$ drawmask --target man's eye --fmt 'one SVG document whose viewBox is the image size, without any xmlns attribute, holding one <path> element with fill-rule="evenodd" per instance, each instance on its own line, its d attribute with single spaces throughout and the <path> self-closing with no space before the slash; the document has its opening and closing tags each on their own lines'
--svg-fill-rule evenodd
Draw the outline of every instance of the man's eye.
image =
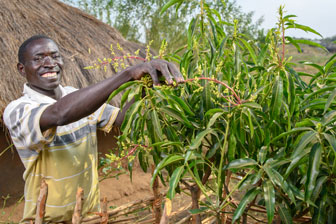
<svg viewBox="0 0 336 224">
<path fill-rule="evenodd" d="M 58 59 L 62 56 L 59 55 L 53 55 L 53 59 Z"/>
<path fill-rule="evenodd" d="M 44 58 L 41 56 L 37 57 L 35 57 L 34 60 L 36 61 L 40 61 Z"/>
</svg>

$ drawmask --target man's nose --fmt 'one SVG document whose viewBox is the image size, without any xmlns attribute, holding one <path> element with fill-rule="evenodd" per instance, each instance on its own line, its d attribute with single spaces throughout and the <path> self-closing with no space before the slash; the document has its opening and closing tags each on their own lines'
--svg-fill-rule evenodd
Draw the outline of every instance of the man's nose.
<svg viewBox="0 0 336 224">
<path fill-rule="evenodd" d="M 56 65 L 55 60 L 50 56 L 46 56 L 44 59 L 43 64 L 44 66 L 51 67 L 55 67 Z"/>
</svg>

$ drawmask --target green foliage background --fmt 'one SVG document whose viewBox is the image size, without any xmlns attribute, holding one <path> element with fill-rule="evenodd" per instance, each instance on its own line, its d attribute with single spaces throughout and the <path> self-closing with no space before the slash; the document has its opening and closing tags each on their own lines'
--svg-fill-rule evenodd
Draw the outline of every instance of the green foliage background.
<svg viewBox="0 0 336 224">
<path fill-rule="evenodd" d="M 125 158 L 129 158 L 129 167 L 131 171 L 133 162 L 136 157 L 145 172 L 153 162 L 156 166 L 152 182 L 158 177 L 170 187 L 167 196 L 171 201 L 184 185 L 188 188 L 194 200 L 191 212 L 196 220 L 200 220 L 200 215 L 215 217 L 219 224 L 228 214 L 234 222 L 246 222 L 251 206 L 258 204 L 265 208 L 268 223 L 278 220 L 284 223 L 305 222 L 304 216 L 309 216 L 310 223 L 336 223 L 336 134 L 335 130 L 336 114 L 336 54 L 332 55 L 323 65 L 306 61 L 300 62 L 313 68 L 318 72 L 297 72 L 290 56 L 286 56 L 286 46 L 291 45 L 301 52 L 301 45 L 309 45 L 326 50 L 322 45 L 309 40 L 292 38 L 286 35 L 286 31 L 294 28 L 321 35 L 307 26 L 296 23 L 294 15 L 284 15 L 282 6 L 279 10 L 279 22 L 262 38 L 256 38 L 253 28 L 244 23 L 242 19 L 233 19 L 224 13 L 233 11 L 228 1 L 199 1 L 169 0 L 165 6 L 158 1 L 146 1 L 152 3 L 142 12 L 148 12 L 139 20 L 160 39 L 164 38 L 181 46 L 178 51 L 164 55 L 165 59 L 177 62 L 186 80 L 185 84 L 177 86 L 152 86 L 150 78 L 128 83 L 120 87 L 111 97 L 124 90 L 121 105 L 134 98 L 135 102 L 127 112 L 125 120 L 121 128 L 123 134 L 119 137 L 120 155 L 109 155 L 110 161 L 119 161 Z M 177 37 L 174 29 L 164 29 L 165 16 L 177 19 L 177 23 L 182 22 L 178 30 L 185 35 L 185 39 L 179 38 L 182 42 L 174 41 Z M 120 14 L 114 22 L 132 38 L 136 38 L 136 31 L 131 29 L 132 24 L 123 23 L 127 18 Z M 129 7 L 138 6 L 133 10 L 138 10 L 145 1 L 137 1 L 133 5 L 123 1 L 109 1 L 110 7 Z M 239 204 L 234 203 L 232 196 L 235 191 L 244 192 Z M 232 186 L 232 176 L 238 177 L 239 181 Z M 205 196 L 205 201 L 198 201 L 199 192 Z M 181 32 L 186 21 L 190 21 L 185 31 Z M 170 31 L 176 36 L 169 37 Z M 154 47 L 161 46 L 158 41 Z M 301 77 L 310 77 L 304 81 Z M 158 7 L 154 11 L 151 6 Z"/>
<path fill-rule="evenodd" d="M 185 44 L 187 39 L 187 34 L 185 31 L 191 19 L 200 12 L 199 4 L 195 1 L 186 1 L 177 11 L 173 8 L 169 8 L 166 13 L 160 14 L 161 9 L 169 0 L 62 0 L 65 2 L 74 6 L 78 7 L 114 27 L 128 40 L 138 42 L 148 43 L 153 40 L 151 47 L 155 50 L 159 49 L 162 41 L 166 39 L 169 44 L 167 51 L 175 50 Z M 258 27 L 262 21 L 261 17 L 255 24 L 252 20 L 253 12 L 247 13 L 243 13 L 241 9 L 234 1 L 224 0 L 208 0 L 207 2 L 211 7 L 216 9 L 222 16 L 224 22 L 233 24 L 234 19 L 240 20 L 240 32 L 256 37 L 263 35 L 263 31 L 258 29 Z"/>
<path fill-rule="evenodd" d="M 323 66 L 308 61 L 301 62 L 318 70 L 315 74 L 297 73 L 292 66 L 291 57 L 286 57 L 286 45 L 290 44 L 301 50 L 300 44 L 306 44 L 326 49 L 317 43 L 307 40 L 296 40 L 286 35 L 286 30 L 295 28 L 320 35 L 310 27 L 295 23 L 295 15 L 284 15 L 280 6 L 277 28 L 270 30 L 263 42 L 256 41 L 244 33 L 240 33 L 239 21 L 229 24 L 222 20 L 221 14 L 204 1 L 199 1 L 201 11 L 190 22 L 187 33 L 187 47 L 177 54 L 168 54 L 166 58 L 178 62 L 187 83 L 177 86 L 151 86 L 149 79 L 135 81 L 120 88 L 118 92 L 128 88 L 123 97 L 122 103 L 135 97 L 136 101 L 127 113 L 125 121 L 121 128 L 123 134 L 119 137 L 121 157 L 135 154 L 144 170 L 153 162 L 156 167 L 153 178 L 160 177 L 163 182 L 169 182 L 168 198 L 173 200 L 176 193 L 180 192 L 181 185 L 189 187 L 192 196 L 195 189 L 206 197 L 206 201 L 196 203 L 191 211 L 196 221 L 200 214 L 212 215 L 220 222 L 226 214 L 230 214 L 233 222 L 246 221 L 251 206 L 257 204 L 265 207 L 269 224 L 276 219 L 285 223 L 302 222 L 303 216 L 309 215 L 312 223 L 336 223 L 336 201 L 335 197 L 336 183 L 336 142 L 335 123 L 336 119 L 335 100 L 336 55 L 332 56 Z M 232 203 L 231 196 L 237 190 L 244 192 L 239 204 Z M 184 0 L 171 0 L 162 10 L 177 4 L 177 8 L 182 7 Z M 230 184 L 232 175 L 240 177 L 240 181 L 232 188 Z M 300 76 L 309 76 L 310 80 L 306 83 Z M 214 181 L 208 181 L 211 175 Z M 143 90 L 147 96 L 142 97 Z"/>
</svg>

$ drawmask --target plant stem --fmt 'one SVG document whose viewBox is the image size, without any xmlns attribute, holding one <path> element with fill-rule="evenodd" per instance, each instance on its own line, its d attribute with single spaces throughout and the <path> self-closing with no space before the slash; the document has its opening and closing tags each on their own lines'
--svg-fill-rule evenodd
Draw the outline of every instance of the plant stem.
<svg viewBox="0 0 336 224">
<path fill-rule="evenodd" d="M 159 192 L 159 182 L 157 176 L 154 181 L 153 186 L 152 188 L 154 197 L 153 206 L 153 214 L 155 221 L 155 222 L 153 223 L 158 224 L 160 223 L 161 215 L 162 217 L 161 206 L 162 196 Z M 153 175 L 155 168 L 154 163 L 152 166 L 152 175 Z"/>
<path fill-rule="evenodd" d="M 81 216 L 82 211 L 83 201 L 84 190 L 83 189 L 79 187 L 76 194 L 76 202 L 73 215 L 72 218 L 72 223 L 75 224 L 80 224 L 82 220 L 82 214 Z"/>
<path fill-rule="evenodd" d="M 37 204 L 36 213 L 35 224 L 42 224 L 45 212 L 45 207 L 47 198 L 48 190 L 48 186 L 44 179 L 42 179 L 40 188 L 40 192 L 38 197 Z"/>
<path fill-rule="evenodd" d="M 242 102 L 240 98 L 232 88 L 225 83 L 218 80 L 206 77 L 199 77 L 197 78 L 193 78 L 185 80 L 185 82 L 190 82 L 194 81 L 198 79 L 202 80 L 206 80 L 210 81 L 223 85 L 232 92 L 232 93 L 236 99 L 237 100 L 237 104 L 232 102 L 231 103 L 235 105 L 243 103 Z"/>
<path fill-rule="evenodd" d="M 3 150 L 0 154 L 0 158 L 9 148 L 13 147 L 13 144 L 10 145 Z"/>
<path fill-rule="evenodd" d="M 220 163 L 218 169 L 218 176 L 217 180 L 218 186 L 217 192 L 218 194 L 217 196 L 219 201 L 221 201 L 222 197 L 222 183 L 223 185 L 222 178 L 222 171 L 224 160 L 225 152 L 225 148 L 227 144 L 227 138 L 229 130 L 229 121 L 227 121 L 226 126 L 227 124 L 226 128 L 224 140 L 223 146 L 221 148 L 221 154 Z"/>
</svg>

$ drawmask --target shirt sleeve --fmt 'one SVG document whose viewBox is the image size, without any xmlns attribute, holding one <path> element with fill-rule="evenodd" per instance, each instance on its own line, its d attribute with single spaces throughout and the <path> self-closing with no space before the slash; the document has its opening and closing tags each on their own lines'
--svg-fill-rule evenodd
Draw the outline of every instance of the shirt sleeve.
<svg viewBox="0 0 336 224">
<path fill-rule="evenodd" d="M 97 121 L 97 128 L 103 131 L 109 133 L 112 128 L 120 109 L 118 108 L 105 103 L 93 114 Z"/>
<path fill-rule="evenodd" d="M 21 102 L 20 104 L 14 105 L 10 105 L 5 109 L 4 116 L 4 121 L 9 131 L 14 144 L 18 151 L 21 157 L 26 157 L 29 152 L 33 151 L 38 152 L 42 150 L 46 144 L 49 144 L 53 139 L 55 135 L 56 131 L 56 127 L 47 130 L 42 133 L 40 127 L 40 118 L 45 109 L 50 105 L 48 104 L 36 104 Z"/>
</svg>

